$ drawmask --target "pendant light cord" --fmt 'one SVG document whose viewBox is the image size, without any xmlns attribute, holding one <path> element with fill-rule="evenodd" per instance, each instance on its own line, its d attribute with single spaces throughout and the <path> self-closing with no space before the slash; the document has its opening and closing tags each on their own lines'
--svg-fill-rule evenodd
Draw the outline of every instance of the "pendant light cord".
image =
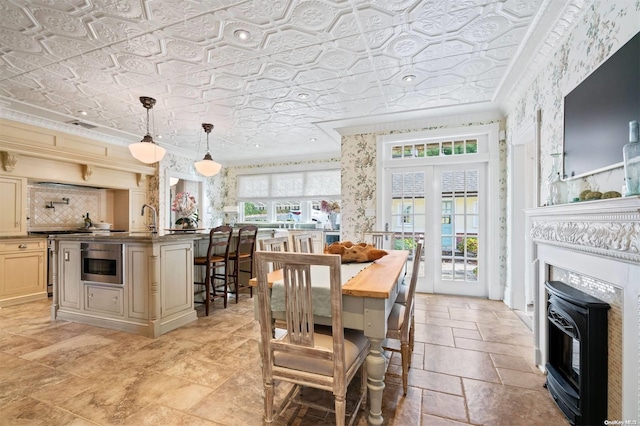
<svg viewBox="0 0 640 426">
<path fill-rule="evenodd" d="M 147 124 L 146 122 L 147 126 L 146 126 L 147 128 L 147 134 L 151 134 L 149 132 L 149 108 L 147 108 Z"/>
</svg>

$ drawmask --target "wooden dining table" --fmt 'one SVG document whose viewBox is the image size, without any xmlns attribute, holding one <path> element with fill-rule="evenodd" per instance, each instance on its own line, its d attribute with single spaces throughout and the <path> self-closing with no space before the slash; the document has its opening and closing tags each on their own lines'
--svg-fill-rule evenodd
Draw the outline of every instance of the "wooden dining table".
<svg viewBox="0 0 640 426">
<path fill-rule="evenodd" d="M 404 278 L 405 266 L 409 253 L 405 250 L 388 250 L 388 254 L 362 270 L 342 286 L 343 302 L 343 327 L 353 329 L 362 330 L 371 343 L 369 353 L 366 359 L 370 413 L 368 420 L 371 425 L 383 425 L 382 408 L 382 395 L 385 387 L 384 378 L 386 362 L 382 353 L 381 342 L 385 339 L 387 331 L 387 321 L 399 290 L 399 286 Z M 270 287 L 276 282 L 282 279 L 282 270 L 270 272 L 267 279 Z M 315 317 L 314 321 L 319 324 L 331 325 L 331 318 L 325 317 Z M 251 286 L 257 287 L 257 279 L 253 277 L 250 281 Z M 257 297 L 255 309 L 257 313 Z M 278 316 L 275 311 L 273 316 Z"/>
</svg>

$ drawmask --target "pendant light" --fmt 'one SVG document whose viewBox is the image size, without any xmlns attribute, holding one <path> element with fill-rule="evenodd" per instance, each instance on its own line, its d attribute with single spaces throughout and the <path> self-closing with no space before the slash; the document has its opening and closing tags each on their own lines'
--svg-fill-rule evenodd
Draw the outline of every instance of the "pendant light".
<svg viewBox="0 0 640 426">
<path fill-rule="evenodd" d="M 149 130 L 149 110 L 155 105 L 156 101 L 155 99 L 148 97 L 140 97 L 139 99 L 143 106 L 147 111 L 147 133 L 140 142 L 131 144 L 129 145 L 129 149 L 133 157 L 142 162 L 147 164 L 151 164 L 160 161 L 164 157 L 166 150 L 154 142 Z"/>
<path fill-rule="evenodd" d="M 212 176 L 216 174 L 220 171 L 222 166 L 218 163 L 213 160 L 210 153 L 209 146 L 209 134 L 214 127 L 212 124 L 204 123 L 203 122 L 202 126 L 207 136 L 207 151 L 203 159 L 203 160 L 196 162 L 194 165 L 197 171 L 201 174 L 205 176 Z"/>
</svg>

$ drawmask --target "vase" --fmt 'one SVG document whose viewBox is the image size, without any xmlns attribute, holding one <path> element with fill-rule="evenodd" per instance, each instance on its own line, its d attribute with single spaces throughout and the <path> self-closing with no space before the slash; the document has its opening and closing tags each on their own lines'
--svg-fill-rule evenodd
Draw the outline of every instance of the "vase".
<svg viewBox="0 0 640 426">
<path fill-rule="evenodd" d="M 332 212 L 328 214 L 331 228 L 329 229 L 334 230 L 335 230 L 339 229 L 338 224 L 338 213 Z"/>
<path fill-rule="evenodd" d="M 547 179 L 548 196 L 547 201 L 547 205 L 554 205 L 566 203 L 565 197 L 566 193 L 566 183 L 562 180 L 560 168 L 561 154 L 559 153 L 551 153 L 552 161 L 552 170 Z"/>
<path fill-rule="evenodd" d="M 638 134 L 638 121 L 631 121 L 629 124 L 629 142 L 623 148 L 624 171 L 625 181 L 625 196 L 640 195 L 640 144 Z"/>
</svg>

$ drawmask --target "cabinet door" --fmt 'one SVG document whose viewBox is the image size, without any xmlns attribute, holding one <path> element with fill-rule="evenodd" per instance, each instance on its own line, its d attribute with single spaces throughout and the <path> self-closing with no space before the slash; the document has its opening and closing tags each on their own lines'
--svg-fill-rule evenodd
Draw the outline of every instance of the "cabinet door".
<svg viewBox="0 0 640 426">
<path fill-rule="evenodd" d="M 26 201 L 27 197 L 26 190 L 26 179 L 22 178 L 18 178 L 0 177 L 0 199 L 2 202 L 0 205 L 0 235 L 22 235 L 26 234 Z"/>
<path fill-rule="evenodd" d="M 59 245 L 58 254 L 59 276 L 58 274 L 59 292 L 59 303 L 61 307 L 81 309 L 81 288 L 82 284 L 81 277 L 81 255 L 79 242 L 61 242 Z"/>
<path fill-rule="evenodd" d="M 41 251 L 19 252 L 5 253 L 0 255 L 0 299 L 46 292 L 45 283 L 45 254 Z"/>
<path fill-rule="evenodd" d="M 89 284 L 85 286 L 85 310 L 88 311 L 99 312 L 109 314 L 120 315 L 120 316 L 124 314 L 124 307 L 123 288 L 119 287 L 114 287 L 94 285 Z"/>
<path fill-rule="evenodd" d="M 148 231 L 147 224 L 147 216 L 142 216 L 141 213 L 142 207 L 146 202 L 147 192 L 140 190 L 131 190 L 129 196 L 129 206 L 130 216 L 129 230 L 135 232 Z"/>
<path fill-rule="evenodd" d="M 164 245 L 160 247 L 160 281 L 161 303 L 161 311 L 163 317 L 188 309 L 193 309 L 193 256 L 191 243 L 176 244 Z"/>
<path fill-rule="evenodd" d="M 149 274 L 148 251 L 146 246 L 128 245 L 126 255 L 126 281 L 125 285 L 128 297 L 127 312 L 128 317 L 139 319 L 149 319 L 149 285 L 148 287 Z"/>
</svg>

